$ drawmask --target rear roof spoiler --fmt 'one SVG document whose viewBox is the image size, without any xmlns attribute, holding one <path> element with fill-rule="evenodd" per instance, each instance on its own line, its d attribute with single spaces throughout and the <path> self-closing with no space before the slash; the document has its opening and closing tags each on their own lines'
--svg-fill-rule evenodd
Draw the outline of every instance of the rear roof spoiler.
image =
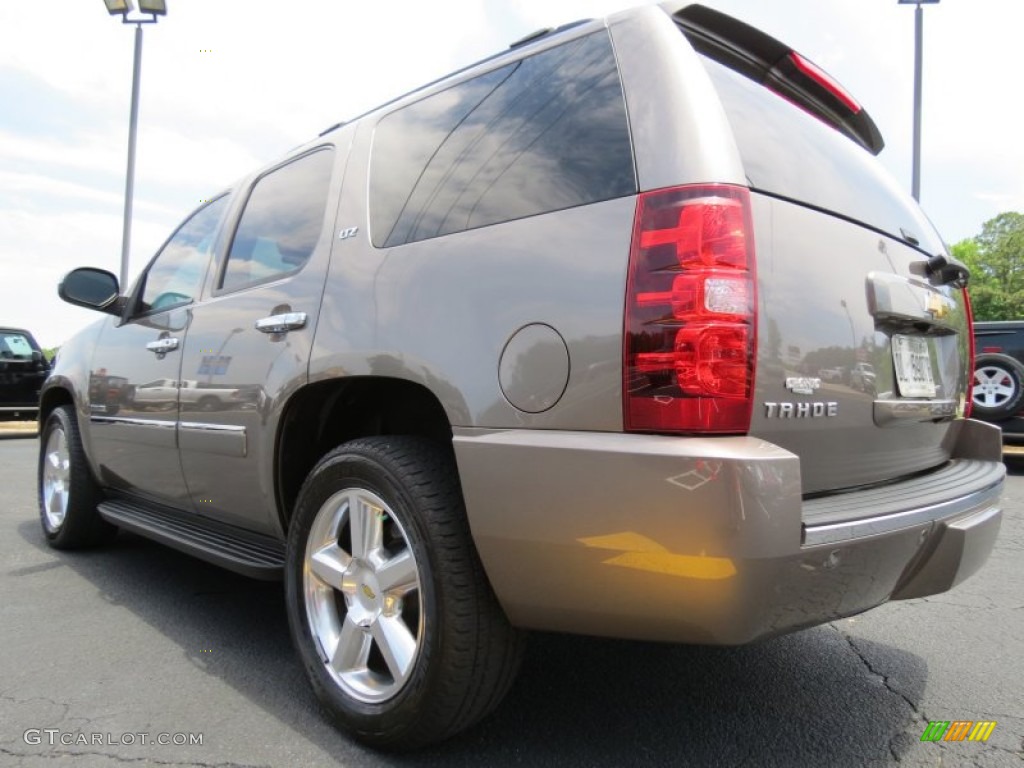
<svg viewBox="0 0 1024 768">
<path fill-rule="evenodd" d="M 843 133 L 876 156 L 884 147 L 882 136 L 870 115 L 834 79 L 791 48 L 763 32 L 721 12 L 696 4 L 678 8 L 678 3 L 666 3 L 663 7 L 669 12 L 695 49 L 777 93 Z"/>
</svg>

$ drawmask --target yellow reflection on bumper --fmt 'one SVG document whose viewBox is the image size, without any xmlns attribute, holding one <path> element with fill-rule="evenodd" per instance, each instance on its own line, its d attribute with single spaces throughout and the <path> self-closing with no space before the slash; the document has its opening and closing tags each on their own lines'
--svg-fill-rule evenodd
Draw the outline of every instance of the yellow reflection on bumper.
<svg viewBox="0 0 1024 768">
<path fill-rule="evenodd" d="M 586 547 L 620 551 L 602 563 L 686 578 L 713 580 L 729 579 L 737 574 L 733 561 L 729 558 L 698 555 L 683 555 L 670 552 L 662 545 L 643 535 L 630 531 L 619 533 L 579 539 Z"/>
</svg>

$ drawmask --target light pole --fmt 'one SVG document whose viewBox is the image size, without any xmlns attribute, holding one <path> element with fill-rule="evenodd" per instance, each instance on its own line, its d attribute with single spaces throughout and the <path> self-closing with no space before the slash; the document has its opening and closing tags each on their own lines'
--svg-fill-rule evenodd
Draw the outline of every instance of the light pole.
<svg viewBox="0 0 1024 768">
<path fill-rule="evenodd" d="M 157 23 L 158 17 L 166 14 L 166 0 L 139 0 L 140 12 L 150 14 L 150 18 L 128 18 L 128 14 L 134 10 L 132 0 L 103 0 L 110 15 L 121 15 L 123 24 L 135 24 L 133 72 L 125 193 L 122 247 L 119 282 L 123 291 L 127 287 L 131 231 L 137 125 L 143 31 L 142 24 Z"/>
<path fill-rule="evenodd" d="M 920 169 L 921 135 L 922 88 L 923 48 L 923 13 L 922 4 L 936 4 L 941 0 L 898 0 L 898 4 L 906 4 L 915 5 L 915 52 L 914 75 L 913 143 L 912 172 L 912 196 L 916 201 L 920 202 Z"/>
</svg>

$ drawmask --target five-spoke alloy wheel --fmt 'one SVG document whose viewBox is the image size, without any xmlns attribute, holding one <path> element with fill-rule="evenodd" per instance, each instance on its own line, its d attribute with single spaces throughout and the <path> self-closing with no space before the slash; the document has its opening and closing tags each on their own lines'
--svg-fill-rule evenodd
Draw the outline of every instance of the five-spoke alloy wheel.
<svg viewBox="0 0 1024 768">
<path fill-rule="evenodd" d="M 514 678 L 522 653 L 522 634 L 510 626 L 490 587 L 470 535 L 451 444 L 415 437 L 372 437 L 350 441 L 329 452 L 310 472 L 299 494 L 289 531 L 286 573 L 286 602 L 293 639 L 315 691 L 339 725 L 363 742 L 379 748 L 407 750 L 446 738 L 478 721 L 500 702 Z"/>
<path fill-rule="evenodd" d="M 82 445 L 74 410 L 69 404 L 55 408 L 47 417 L 40 436 L 40 449 L 38 471 L 38 492 L 40 519 L 45 537 L 51 546 L 60 549 L 73 549 L 94 546 L 109 540 L 116 532 L 116 527 L 102 519 L 96 509 L 102 495 L 90 471 Z"/>
<path fill-rule="evenodd" d="M 56 531 L 60 529 L 66 516 L 70 491 L 70 456 L 68 451 L 67 438 L 62 426 L 57 424 L 50 431 L 43 448 L 40 472 L 41 512 L 43 516 L 44 528 L 49 531 Z"/>
<path fill-rule="evenodd" d="M 329 674 L 346 693 L 363 702 L 383 701 L 395 695 L 407 681 L 418 652 L 423 631 L 423 619 L 417 563 L 407 537 L 388 504 L 375 493 L 364 488 L 349 488 L 330 497 L 319 509 L 307 541 L 304 572 L 305 606 L 310 629 Z"/>
</svg>

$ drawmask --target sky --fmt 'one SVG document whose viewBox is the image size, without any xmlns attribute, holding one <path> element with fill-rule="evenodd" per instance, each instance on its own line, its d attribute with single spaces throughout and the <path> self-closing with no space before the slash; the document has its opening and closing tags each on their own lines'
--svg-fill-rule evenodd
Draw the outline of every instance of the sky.
<svg viewBox="0 0 1024 768">
<path fill-rule="evenodd" d="M 132 280 L 170 233 L 200 202 L 330 126 L 501 49 L 534 30 L 582 18 L 600 17 L 639 3 L 634 0 L 392 0 L 167 0 L 168 16 L 145 27 L 130 268 Z M 55 293 L 62 274 L 77 266 L 98 266 L 118 273 L 120 263 L 134 28 L 107 14 L 101 0 L 51 0 L 44 2 L 0 2 L 0 325 L 29 328 L 43 347 L 56 346 L 100 315 L 62 303 Z M 1020 95 L 1023 0 L 946 0 L 925 7 L 921 205 L 949 244 L 979 233 L 984 221 L 1006 210 L 1024 211 L 1024 109 Z M 804 54 L 839 80 L 872 114 L 888 145 L 878 158 L 905 189 L 911 186 L 914 9 L 893 0 L 703 0 L 707 4 L 760 28 Z"/>
</svg>

